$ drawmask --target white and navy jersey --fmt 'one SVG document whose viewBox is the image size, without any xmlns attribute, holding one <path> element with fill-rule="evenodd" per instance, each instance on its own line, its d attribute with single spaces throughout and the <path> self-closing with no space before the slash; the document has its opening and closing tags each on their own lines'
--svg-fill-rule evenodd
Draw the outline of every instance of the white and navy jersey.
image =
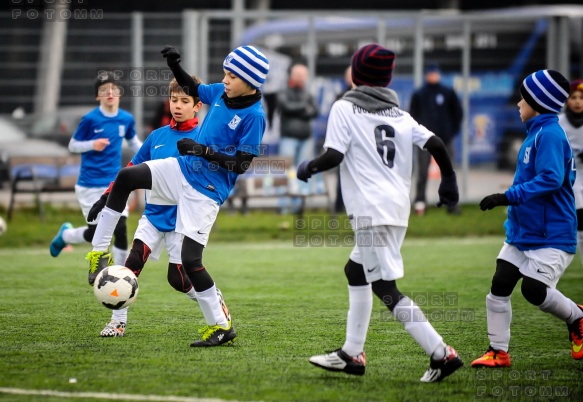
<svg viewBox="0 0 583 402">
<path fill-rule="evenodd" d="M 134 118 L 129 112 L 119 109 L 115 117 L 105 116 L 98 106 L 82 118 L 72 138 L 77 141 L 90 141 L 106 137 L 109 141 L 109 145 L 101 152 L 93 150 L 81 153 L 81 167 L 77 185 L 93 188 L 100 187 L 108 187 L 110 183 L 114 181 L 122 163 L 122 140 L 132 140 L 136 135 Z"/>
<path fill-rule="evenodd" d="M 198 95 L 202 102 L 209 105 L 209 109 L 195 141 L 209 147 L 216 152 L 234 156 L 238 150 L 258 156 L 260 145 L 266 126 L 266 117 L 260 101 L 248 107 L 239 109 L 229 109 L 222 98 L 224 91 L 224 84 L 218 83 L 207 85 L 202 84 L 198 86 Z M 216 163 L 208 161 L 200 156 L 183 156 L 178 159 L 182 173 L 191 186 L 201 193 L 214 200 L 220 205 L 226 200 L 234 186 L 238 176 L 236 172 L 220 167 Z"/>
<path fill-rule="evenodd" d="M 395 106 L 375 112 L 369 112 L 349 101 L 341 99 L 333 104 L 329 117 L 324 147 L 334 149 L 344 154 L 344 158 L 340 166 L 340 177 L 343 197 L 347 212 L 355 229 L 371 226 L 387 225 L 407 227 L 410 213 L 410 190 L 414 156 L 413 145 L 422 148 L 433 133 L 418 123 L 406 112 Z"/>
<path fill-rule="evenodd" d="M 136 165 L 150 160 L 161 159 L 180 156 L 176 143 L 183 138 L 189 138 L 194 139 L 198 136 L 199 129 L 198 125 L 189 131 L 180 131 L 171 129 L 169 124 L 153 131 L 146 139 L 141 147 L 131 160 L 132 164 Z M 174 231 L 176 226 L 177 205 L 156 205 L 148 203 L 148 191 L 146 191 L 146 204 L 144 214 L 155 228 L 161 232 L 170 232 Z"/>
<path fill-rule="evenodd" d="M 575 194 L 576 207 L 579 209 L 583 208 L 583 162 L 576 156 L 583 153 L 583 126 L 575 127 L 571 124 L 564 113 L 559 115 L 559 124 L 565 131 L 572 149 L 575 160 L 576 168 L 576 178 L 573 186 L 573 190 Z"/>
</svg>

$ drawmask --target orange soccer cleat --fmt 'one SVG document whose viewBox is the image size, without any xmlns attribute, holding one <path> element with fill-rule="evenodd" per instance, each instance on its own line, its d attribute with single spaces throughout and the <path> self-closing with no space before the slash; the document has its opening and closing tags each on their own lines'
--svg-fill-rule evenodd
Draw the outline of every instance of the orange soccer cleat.
<svg viewBox="0 0 583 402">
<path fill-rule="evenodd" d="M 505 351 L 499 350 L 494 349 L 490 346 L 484 355 L 474 360 L 471 364 L 472 367 L 510 367 L 511 363 L 510 355 Z"/>
</svg>

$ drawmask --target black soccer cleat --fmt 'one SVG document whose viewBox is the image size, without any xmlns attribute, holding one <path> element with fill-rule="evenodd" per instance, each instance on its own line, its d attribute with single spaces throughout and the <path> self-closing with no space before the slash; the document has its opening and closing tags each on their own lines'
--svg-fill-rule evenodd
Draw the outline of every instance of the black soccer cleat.
<svg viewBox="0 0 583 402">
<path fill-rule="evenodd" d="M 236 334 L 231 322 L 230 320 L 228 328 L 221 327 L 217 325 L 209 326 L 208 325 L 204 327 L 198 331 L 201 335 L 201 339 L 191 343 L 190 347 L 209 347 L 223 345 L 229 345 L 233 343 L 236 338 Z"/>
<path fill-rule="evenodd" d="M 450 346 L 446 346 L 446 355 L 443 359 L 439 360 L 430 359 L 430 366 L 420 380 L 422 382 L 439 382 L 463 366 L 463 362 L 454 348 Z"/>
</svg>

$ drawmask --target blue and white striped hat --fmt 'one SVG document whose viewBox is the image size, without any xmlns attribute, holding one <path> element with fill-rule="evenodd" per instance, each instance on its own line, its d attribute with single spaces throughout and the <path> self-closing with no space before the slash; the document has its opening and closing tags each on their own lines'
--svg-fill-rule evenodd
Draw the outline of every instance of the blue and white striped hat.
<svg viewBox="0 0 583 402">
<path fill-rule="evenodd" d="M 569 81 L 560 73 L 554 70 L 539 70 L 524 79 L 520 88 L 520 92 L 524 100 L 536 111 L 540 113 L 560 113 L 569 95 L 570 87 Z"/>
<path fill-rule="evenodd" d="M 259 89 L 265 81 L 269 68 L 269 62 L 263 53 L 253 46 L 241 46 L 232 51 L 225 59 L 223 64 L 223 68 L 235 74 L 254 88 Z"/>
</svg>

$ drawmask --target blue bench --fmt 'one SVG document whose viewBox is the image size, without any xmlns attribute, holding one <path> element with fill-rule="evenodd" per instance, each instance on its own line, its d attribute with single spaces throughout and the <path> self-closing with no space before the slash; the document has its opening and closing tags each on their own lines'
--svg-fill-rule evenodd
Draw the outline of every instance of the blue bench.
<svg viewBox="0 0 583 402">
<path fill-rule="evenodd" d="M 11 221 L 13 215 L 16 195 L 20 193 L 31 193 L 35 195 L 35 201 L 41 221 L 44 220 L 44 210 L 41 198 L 41 193 L 74 192 L 77 179 L 80 167 L 80 158 L 77 154 L 68 156 L 56 157 L 28 157 L 24 156 L 11 158 L 9 162 L 9 168 L 11 188 L 11 192 L 7 216 L 8 221 Z"/>
</svg>

